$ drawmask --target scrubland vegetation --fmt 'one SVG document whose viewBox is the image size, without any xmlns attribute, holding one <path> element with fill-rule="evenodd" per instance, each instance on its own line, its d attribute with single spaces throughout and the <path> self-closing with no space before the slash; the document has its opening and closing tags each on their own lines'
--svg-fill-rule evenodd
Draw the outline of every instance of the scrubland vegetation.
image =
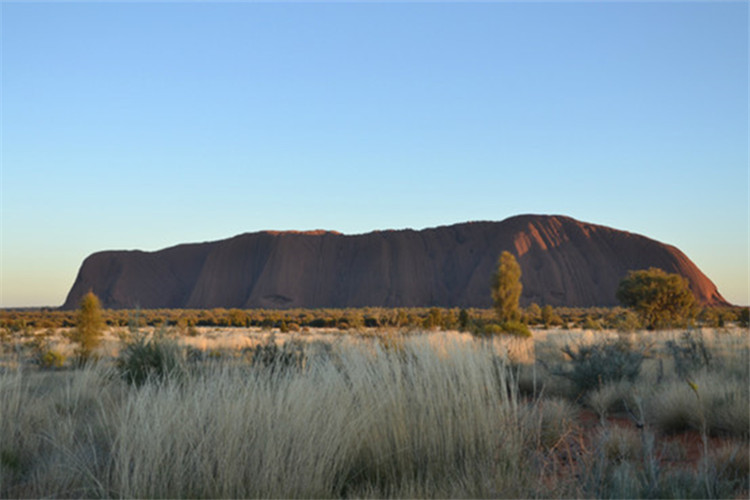
<svg viewBox="0 0 750 500">
<path fill-rule="evenodd" d="M 195 333 L 190 328 L 201 327 L 256 327 L 268 329 L 279 328 L 292 331 L 303 328 L 332 328 L 343 330 L 378 327 L 417 328 L 467 329 L 473 327 L 483 328 L 495 322 L 497 313 L 492 309 L 468 308 L 370 308 L 348 309 L 296 309 L 278 310 L 217 308 L 202 310 L 177 309 L 121 310 L 103 309 L 102 319 L 108 327 L 126 327 L 137 321 L 140 326 L 174 326 L 183 334 Z M 531 327 L 546 328 L 582 328 L 592 330 L 613 329 L 633 331 L 646 327 L 632 310 L 620 307 L 598 307 L 584 308 L 541 306 L 533 304 L 519 311 L 520 320 Z M 25 334 L 42 329 L 72 328 L 76 326 L 80 312 L 49 309 L 0 309 L 0 335 Z M 726 306 L 722 307 L 706 307 L 697 312 L 694 325 L 708 327 L 721 327 L 733 324 L 747 327 L 750 321 L 747 307 Z"/>
<path fill-rule="evenodd" d="M 728 324 L 742 319 L 739 315 L 725 320 L 725 328 L 682 329 L 653 332 L 601 328 L 638 320 L 621 309 L 575 312 L 576 324 L 569 310 L 532 310 L 522 314 L 547 318 L 550 328 L 534 328 L 532 337 L 486 334 L 484 326 L 492 324 L 492 311 L 374 310 L 316 312 L 320 319 L 329 316 L 339 324 L 310 327 L 308 312 L 247 311 L 243 328 L 178 324 L 183 311 L 165 321 L 152 321 L 158 313 L 129 314 L 129 327 L 113 321 L 120 312 L 104 311 L 107 330 L 87 360 L 82 362 L 69 329 L 38 325 L 15 329 L 5 323 L 0 362 L 0 497 L 290 497 L 741 498 L 749 495 L 750 345 L 747 328 Z M 419 327 L 389 326 L 387 320 L 412 314 Z M 247 319 L 275 316 L 276 325 L 247 327 Z M 425 321 L 447 320 L 456 331 L 425 327 Z M 341 329 L 342 319 L 353 320 L 359 314 L 363 320 L 356 329 Z M 377 318 L 378 327 L 365 327 L 365 318 Z"/>
</svg>

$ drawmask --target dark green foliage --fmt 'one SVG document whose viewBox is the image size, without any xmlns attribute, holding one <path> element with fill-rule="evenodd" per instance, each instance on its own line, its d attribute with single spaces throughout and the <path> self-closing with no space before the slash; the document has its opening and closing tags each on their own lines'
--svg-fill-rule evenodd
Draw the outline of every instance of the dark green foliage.
<svg viewBox="0 0 750 500">
<path fill-rule="evenodd" d="M 180 378 L 186 374 L 185 351 L 173 340 L 166 337 L 163 331 L 154 334 L 151 338 L 147 339 L 145 335 L 136 335 L 134 340 L 127 344 L 121 352 L 117 362 L 117 366 L 122 378 L 130 383 L 140 386 L 152 379 Z"/>
<path fill-rule="evenodd" d="M 740 311 L 738 315 L 738 321 L 741 327 L 746 327 L 750 326 L 750 308 L 746 307 L 745 307 L 740 310 Z"/>
<path fill-rule="evenodd" d="M 620 284 L 616 296 L 624 306 L 633 308 L 641 317 L 647 328 L 652 329 L 658 329 L 684 325 L 690 319 L 695 316 L 696 301 L 685 279 L 677 274 L 669 274 L 660 269 L 652 268 L 646 270 L 630 271 Z"/>
<path fill-rule="evenodd" d="M 567 368 L 558 367 L 551 370 L 553 374 L 567 378 L 573 383 L 581 394 L 597 388 L 611 381 L 617 381 L 623 379 L 633 382 L 640 372 L 641 365 L 645 357 L 643 350 L 637 350 L 631 347 L 628 343 L 620 340 L 588 345 L 580 345 L 576 350 L 570 345 L 566 345 L 562 350 L 571 360 Z"/>
<path fill-rule="evenodd" d="M 461 309 L 459 313 L 458 321 L 459 323 L 459 327 L 461 331 L 465 331 L 467 328 L 469 324 L 470 319 L 469 314 L 466 309 Z"/>
</svg>

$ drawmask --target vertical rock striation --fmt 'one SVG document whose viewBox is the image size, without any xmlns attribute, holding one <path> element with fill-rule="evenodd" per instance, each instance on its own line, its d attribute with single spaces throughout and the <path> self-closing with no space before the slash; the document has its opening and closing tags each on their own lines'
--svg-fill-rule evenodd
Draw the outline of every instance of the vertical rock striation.
<svg viewBox="0 0 750 500">
<path fill-rule="evenodd" d="M 520 302 L 569 306 L 616 306 L 615 291 L 628 270 L 656 267 L 685 276 L 698 300 L 704 304 L 727 304 L 714 285 L 679 249 L 642 236 L 561 216 L 521 215 L 498 222 L 474 222 L 421 230 L 378 231 L 359 235 L 345 235 L 333 232 L 257 232 L 215 242 L 181 245 L 154 252 L 109 251 L 93 254 L 85 260 L 62 308 L 75 308 L 83 294 L 93 289 L 106 308 L 293 308 L 382 306 L 387 307 L 432 306 L 455 307 L 490 307 L 489 279 L 501 252 L 507 250 L 515 254 L 522 269 L 523 294 Z"/>
</svg>

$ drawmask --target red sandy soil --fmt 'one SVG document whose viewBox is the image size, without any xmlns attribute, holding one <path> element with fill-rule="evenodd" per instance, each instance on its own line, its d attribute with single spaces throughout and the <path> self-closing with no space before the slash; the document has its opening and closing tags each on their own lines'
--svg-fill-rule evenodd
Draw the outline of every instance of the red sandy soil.
<svg viewBox="0 0 750 500">
<path fill-rule="evenodd" d="M 633 418 L 620 415 L 607 417 L 604 426 L 597 414 L 589 410 L 582 410 L 570 432 L 545 454 L 545 465 L 549 473 L 544 475 L 551 487 L 555 481 L 562 479 L 576 477 L 581 461 L 591 457 L 595 453 L 599 434 L 605 427 L 631 429 L 637 433 L 641 431 Z M 651 429 L 647 429 L 654 433 L 654 453 L 663 469 L 691 469 L 696 470 L 704 454 L 704 444 L 699 431 L 691 430 L 675 433 L 666 433 Z M 736 438 L 709 436 L 707 440 L 707 448 L 709 452 L 737 442 Z M 736 498 L 748 498 L 747 492 L 743 492 Z"/>
<path fill-rule="evenodd" d="M 693 430 L 688 430 L 677 433 L 666 433 L 648 429 L 655 433 L 654 451 L 663 466 L 697 466 L 704 453 L 704 445 L 700 432 Z M 586 441 L 590 442 L 595 430 L 601 427 L 599 416 L 589 410 L 583 410 L 579 417 L 579 435 Z M 622 428 L 639 429 L 637 424 L 632 418 L 621 416 L 611 416 L 606 419 L 607 425 Z M 707 450 L 714 450 L 732 442 L 732 438 L 714 437 L 708 436 Z M 677 448 L 683 450 L 680 457 L 670 456 L 664 450 L 669 448 Z"/>
</svg>

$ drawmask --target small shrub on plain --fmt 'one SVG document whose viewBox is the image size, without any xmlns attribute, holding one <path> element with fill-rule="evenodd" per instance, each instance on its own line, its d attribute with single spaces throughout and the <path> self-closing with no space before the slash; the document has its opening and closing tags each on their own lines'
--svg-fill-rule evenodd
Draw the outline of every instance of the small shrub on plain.
<svg viewBox="0 0 750 500">
<path fill-rule="evenodd" d="M 609 341 L 584 346 L 583 344 L 574 349 L 569 343 L 561 350 L 571 359 L 567 367 L 561 366 L 556 367 L 551 370 L 553 374 L 567 378 L 574 383 L 580 394 L 586 393 L 607 383 L 624 379 L 633 382 L 639 374 L 645 355 L 643 350 L 635 349 L 623 340 Z"/>
</svg>

